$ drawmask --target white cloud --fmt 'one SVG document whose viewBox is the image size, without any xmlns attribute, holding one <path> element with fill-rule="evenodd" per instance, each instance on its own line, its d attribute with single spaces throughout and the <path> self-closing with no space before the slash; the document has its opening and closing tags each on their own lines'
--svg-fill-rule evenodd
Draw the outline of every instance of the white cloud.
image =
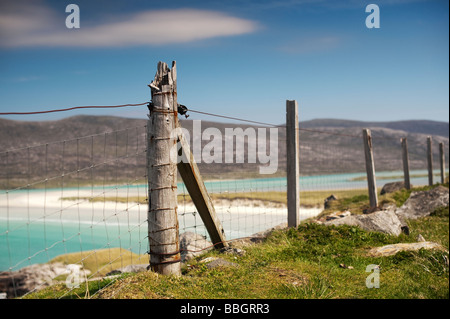
<svg viewBox="0 0 450 319">
<path fill-rule="evenodd" d="M 186 9 L 147 11 L 125 16 L 117 16 L 113 22 L 100 22 L 96 24 L 83 24 L 83 11 L 81 10 L 80 29 L 67 29 L 65 25 L 65 19 L 68 13 L 63 12 L 58 14 L 52 9 L 42 6 L 20 5 L 11 10 L 0 10 L 0 47 L 108 47 L 146 45 L 160 45 L 191 42 L 218 37 L 241 35 L 256 31 L 259 27 L 256 22 L 231 16 L 217 11 Z"/>
</svg>

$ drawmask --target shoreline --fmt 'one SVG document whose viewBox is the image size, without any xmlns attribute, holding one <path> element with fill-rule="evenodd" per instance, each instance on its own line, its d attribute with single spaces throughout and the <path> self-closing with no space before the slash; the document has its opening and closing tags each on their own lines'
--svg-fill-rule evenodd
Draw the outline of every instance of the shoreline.
<svg viewBox="0 0 450 319">
<path fill-rule="evenodd" d="M 130 248 L 134 251 L 147 251 L 147 219 L 148 205 L 136 203 L 99 202 L 61 200 L 61 196 L 92 197 L 91 190 L 36 190 L 32 192 L 14 192 L 7 195 L 0 193 L 0 269 L 12 267 L 13 272 L 30 264 L 45 263 L 49 261 L 47 256 L 54 257 L 69 252 L 94 249 L 99 246 L 113 247 L 117 246 Z M 279 203 L 270 204 L 260 200 L 237 199 L 233 200 L 218 200 L 214 202 L 215 210 L 229 240 L 244 237 L 275 226 L 287 220 L 287 207 Z M 204 236 L 208 234 L 193 203 L 178 203 L 179 233 L 191 231 Z M 313 217 L 321 212 L 322 208 L 305 208 L 300 209 L 301 219 Z M 131 195 L 131 191 L 125 190 L 125 194 Z M 121 192 L 114 189 L 114 195 Z M 100 198 L 105 194 L 97 194 Z"/>
</svg>

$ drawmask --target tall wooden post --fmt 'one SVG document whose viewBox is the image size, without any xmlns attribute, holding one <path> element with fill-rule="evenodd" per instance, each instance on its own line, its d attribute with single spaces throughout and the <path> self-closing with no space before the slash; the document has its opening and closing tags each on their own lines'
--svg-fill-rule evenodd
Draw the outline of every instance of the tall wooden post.
<svg viewBox="0 0 450 319">
<path fill-rule="evenodd" d="M 403 138 L 401 139 L 402 153 L 403 166 L 404 174 L 404 180 L 405 188 L 409 190 L 410 188 L 411 190 L 410 177 L 409 171 L 410 169 L 409 162 L 409 158 L 407 142 L 407 138 Z"/>
<path fill-rule="evenodd" d="M 177 142 L 177 137 L 170 134 L 178 127 L 177 111 L 178 107 L 177 100 L 177 81 L 176 64 L 174 60 L 171 70 L 166 63 L 158 62 L 157 71 L 154 79 L 149 86 L 151 90 L 152 102 L 149 107 L 150 111 L 148 127 L 147 169 L 148 173 L 148 235 L 150 250 L 150 266 L 153 271 L 166 275 L 181 275 L 178 216 L 177 215 L 177 163 L 170 157 L 170 150 Z"/>
<path fill-rule="evenodd" d="M 443 184 L 445 181 L 445 156 L 444 149 L 444 145 L 442 142 L 439 144 L 440 160 L 440 169 L 441 183 Z"/>
<path fill-rule="evenodd" d="M 371 132 L 368 128 L 363 130 L 363 135 L 365 154 L 366 169 L 367 175 L 368 186 L 370 205 L 371 208 L 374 208 L 378 206 L 378 200 L 376 182 L 375 171 L 372 142 Z"/>
<path fill-rule="evenodd" d="M 287 159 L 287 189 L 288 223 L 288 227 L 298 227 L 299 223 L 300 191 L 299 182 L 299 141 L 298 118 L 298 105 L 296 100 L 286 100 L 286 137 Z"/>
<path fill-rule="evenodd" d="M 429 186 L 433 185 L 433 165 L 432 146 L 432 138 L 433 137 L 429 136 L 427 138 L 427 160 L 428 176 Z"/>
</svg>

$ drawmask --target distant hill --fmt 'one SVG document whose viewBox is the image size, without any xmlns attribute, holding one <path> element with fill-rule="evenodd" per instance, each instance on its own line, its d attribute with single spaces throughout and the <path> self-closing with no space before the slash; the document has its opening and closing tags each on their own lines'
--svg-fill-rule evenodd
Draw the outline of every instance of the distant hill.
<svg viewBox="0 0 450 319">
<path fill-rule="evenodd" d="M 422 134 L 449 137 L 449 122 L 443 122 L 424 120 L 411 120 L 387 122 L 368 122 L 347 120 L 329 119 L 315 119 L 308 121 L 300 122 L 300 125 L 305 128 L 330 127 L 350 128 L 353 127 L 376 128 L 386 128 L 404 131 L 410 133 L 418 133 Z"/>
<path fill-rule="evenodd" d="M 0 119 L 0 188 L 8 187 L 40 180 L 54 176 L 64 176 L 63 183 L 73 180 L 81 181 L 109 181 L 128 180 L 137 174 L 142 177 L 146 175 L 146 130 L 147 120 L 104 116 L 74 116 L 63 120 L 34 122 Z M 302 175 L 329 175 L 347 172 L 365 172 L 362 138 L 362 128 L 368 128 L 372 130 L 376 170 L 402 170 L 400 142 L 400 137 L 407 137 L 409 150 L 411 169 L 426 169 L 426 139 L 428 135 L 433 135 L 435 168 L 439 167 L 437 143 L 443 142 L 445 146 L 446 160 L 446 168 L 448 164 L 449 123 L 428 121 L 365 122 L 330 119 L 317 119 L 300 123 L 300 134 L 300 167 Z M 234 154 L 241 151 L 245 152 L 245 163 L 236 163 L 226 164 L 222 153 L 222 163 L 198 164 L 203 175 L 208 178 L 236 178 L 261 176 L 259 172 L 260 162 L 248 163 L 247 152 L 249 143 L 257 143 L 253 138 L 245 139 L 244 150 L 239 149 L 234 145 Z M 286 135 L 285 128 L 279 127 L 278 132 L 278 168 L 276 176 L 285 176 L 286 164 Z M 203 130 L 209 127 L 217 128 L 222 134 L 222 145 L 225 140 L 225 128 L 250 128 L 257 132 L 257 126 L 248 125 L 244 123 L 236 124 L 202 121 L 201 125 Z M 190 131 L 191 139 L 191 147 L 194 140 L 204 146 L 211 141 L 202 139 L 200 134 L 193 134 L 192 129 L 193 120 L 181 120 L 181 125 Z M 265 144 L 269 151 L 269 139 Z"/>
<path fill-rule="evenodd" d="M 75 116 L 56 121 L 16 121 L 0 118 L 0 151 L 11 148 L 30 146 L 35 144 L 52 142 L 64 139 L 69 139 L 133 127 L 146 125 L 147 120 L 143 119 L 135 119 L 107 116 L 82 116 Z M 385 128 L 395 131 L 400 131 L 408 133 L 415 133 L 434 136 L 439 136 L 449 138 L 449 123 L 425 120 L 416 120 L 385 122 L 369 122 L 335 119 L 316 119 L 312 120 L 299 122 L 300 128 L 338 130 L 347 129 L 352 130 L 360 128 L 369 128 L 374 129 Z M 243 123 L 232 124 L 208 121 L 202 121 L 202 127 L 216 127 L 222 129 L 226 127 L 250 127 L 253 126 Z M 192 127 L 192 120 L 181 120 L 182 125 L 186 127 Z"/>
</svg>

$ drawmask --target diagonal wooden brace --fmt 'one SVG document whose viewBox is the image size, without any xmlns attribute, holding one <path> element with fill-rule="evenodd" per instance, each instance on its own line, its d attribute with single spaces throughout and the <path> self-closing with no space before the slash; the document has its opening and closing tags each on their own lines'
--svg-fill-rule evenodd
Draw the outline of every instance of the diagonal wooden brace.
<svg viewBox="0 0 450 319">
<path fill-rule="evenodd" d="M 228 246 L 222 224 L 217 216 L 211 199 L 207 191 L 192 153 L 191 153 L 189 145 L 181 131 L 183 130 L 178 130 L 179 156 L 181 156 L 181 161 L 177 162 L 177 167 L 192 200 L 197 209 L 213 243 L 215 248 L 222 248 Z"/>
</svg>

